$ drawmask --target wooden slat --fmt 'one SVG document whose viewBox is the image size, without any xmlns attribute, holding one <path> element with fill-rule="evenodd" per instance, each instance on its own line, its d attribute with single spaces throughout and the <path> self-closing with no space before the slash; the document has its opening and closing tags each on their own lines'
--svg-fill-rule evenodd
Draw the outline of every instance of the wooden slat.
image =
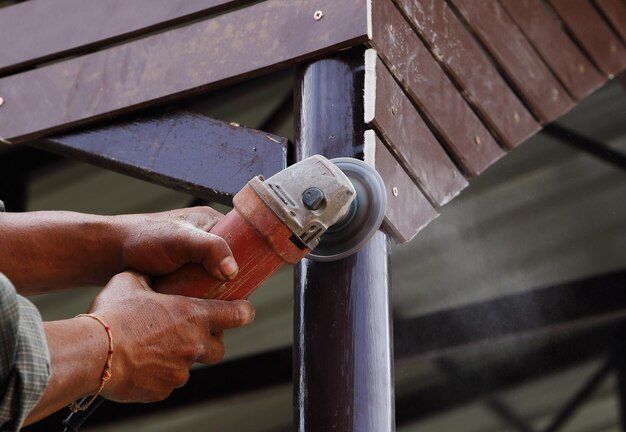
<svg viewBox="0 0 626 432">
<path fill-rule="evenodd" d="M 395 0 L 435 56 L 453 78 L 465 90 L 467 99 L 495 133 L 505 147 L 512 148 L 537 131 L 539 126 L 532 116 L 501 77 L 469 32 L 454 14 L 446 2 L 439 0 Z"/>
<path fill-rule="evenodd" d="M 202 92 L 219 84 L 223 85 L 283 67 L 289 64 L 367 40 L 367 11 L 365 0 L 337 1 L 331 0 L 267 0 L 220 16 L 49 66 L 0 79 L 0 96 L 5 100 L 0 109 L 0 137 L 6 141 L 17 142 L 60 131 L 97 119 L 172 100 L 178 97 Z M 315 10 L 323 10 L 322 19 L 314 19 Z"/>
<path fill-rule="evenodd" d="M 95 47 L 104 43 L 110 43 L 125 37 L 132 37 L 205 14 L 215 13 L 241 5 L 245 0 L 107 0 L 32 0 L 1 9 L 0 15 L 0 40 L 6 41 L 0 45 L 0 74 L 56 57 Z"/>
<path fill-rule="evenodd" d="M 365 59 L 365 121 L 375 129 L 379 136 L 383 137 L 390 149 L 402 163 L 407 171 L 434 205 L 438 207 L 447 203 L 467 186 L 467 181 L 448 156 L 389 72 L 379 59 L 375 50 L 366 50 Z"/>
<path fill-rule="evenodd" d="M 189 193 L 205 199 L 226 203 L 254 176 L 261 175 L 268 177 L 283 169 L 286 165 L 287 139 L 192 113 L 178 112 L 160 116 L 135 119 L 61 136 L 56 136 L 37 143 L 37 147 L 89 162 L 103 167 Z"/>
<path fill-rule="evenodd" d="M 515 24 L 511 18 L 497 1 L 471 0 L 451 0 L 494 58 L 535 114 L 541 121 L 546 123 L 554 120 L 573 106 L 573 101 L 532 47 L 521 31 Z"/>
<path fill-rule="evenodd" d="M 500 0 L 502 4 L 509 14 L 538 52 L 567 89 L 576 99 L 580 100 L 607 81 L 596 69 L 594 65 L 588 60 L 564 31 L 555 17 L 546 9 L 541 0 Z"/>
<path fill-rule="evenodd" d="M 616 31 L 621 37 L 623 42 L 626 42 L 626 2 L 623 0 L 595 0 L 595 3 Z"/>
<path fill-rule="evenodd" d="M 376 49 L 392 73 L 413 101 L 419 108 L 434 131 L 438 135 L 465 172 L 470 175 L 478 175 L 504 154 L 502 150 L 448 78 L 397 8 L 388 0 L 374 1 L 372 8 L 372 47 Z"/>
<path fill-rule="evenodd" d="M 439 215 L 419 189 L 376 135 L 374 131 L 365 131 L 365 146 L 364 150 L 365 160 L 379 172 L 386 185 L 388 197 L 388 203 L 383 226 L 383 230 L 393 237 L 397 242 L 402 243 L 410 241 L 419 231 Z"/>
<path fill-rule="evenodd" d="M 611 78 L 626 68 L 626 49 L 618 38 L 608 26 L 588 0 L 548 0 L 552 6 L 582 47 L 602 71 Z"/>
</svg>

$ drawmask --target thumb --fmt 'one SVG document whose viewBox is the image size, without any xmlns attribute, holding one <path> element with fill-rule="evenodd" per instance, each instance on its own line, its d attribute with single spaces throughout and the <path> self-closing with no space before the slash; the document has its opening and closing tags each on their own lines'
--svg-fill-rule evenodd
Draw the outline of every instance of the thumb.
<svg viewBox="0 0 626 432">
<path fill-rule="evenodd" d="M 188 262 L 201 263 L 207 272 L 208 272 L 215 278 L 219 280 L 228 280 L 232 279 L 237 275 L 238 267 L 233 257 L 232 252 L 227 242 L 219 236 L 202 230 L 191 225 L 183 241 L 179 243 L 184 249 L 182 252 L 184 260 Z"/>
</svg>

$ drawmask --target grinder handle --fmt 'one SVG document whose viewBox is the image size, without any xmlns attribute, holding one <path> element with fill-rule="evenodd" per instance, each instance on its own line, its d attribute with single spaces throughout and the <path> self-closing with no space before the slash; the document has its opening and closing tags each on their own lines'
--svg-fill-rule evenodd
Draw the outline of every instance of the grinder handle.
<svg viewBox="0 0 626 432">
<path fill-rule="evenodd" d="M 225 239 L 230 248 L 239 267 L 239 273 L 233 281 L 225 281 L 214 278 L 207 272 L 201 264 L 187 264 L 174 272 L 159 278 L 153 286 L 154 291 L 162 293 L 209 299 L 230 300 L 246 298 L 251 292 L 284 263 L 281 258 L 274 253 L 260 234 L 246 220 L 235 207 L 211 229 L 210 233 L 215 234 Z"/>
</svg>

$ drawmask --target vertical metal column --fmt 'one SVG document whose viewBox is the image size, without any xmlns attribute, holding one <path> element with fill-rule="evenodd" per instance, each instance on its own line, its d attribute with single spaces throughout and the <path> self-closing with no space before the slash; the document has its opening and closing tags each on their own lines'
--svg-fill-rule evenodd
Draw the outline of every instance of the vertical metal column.
<svg viewBox="0 0 626 432">
<path fill-rule="evenodd" d="M 321 263 L 305 260 L 296 268 L 295 283 L 294 349 L 294 421 L 297 432 L 326 432 L 331 431 L 386 432 L 395 431 L 393 383 L 393 362 L 389 270 L 389 240 L 379 231 L 365 248 L 351 257 L 333 263 Z M 364 126 L 363 119 L 363 94 L 364 62 L 363 49 L 353 49 L 302 67 L 295 76 L 296 156 L 299 160 L 314 154 L 322 154 L 329 157 L 362 155 Z"/>
</svg>

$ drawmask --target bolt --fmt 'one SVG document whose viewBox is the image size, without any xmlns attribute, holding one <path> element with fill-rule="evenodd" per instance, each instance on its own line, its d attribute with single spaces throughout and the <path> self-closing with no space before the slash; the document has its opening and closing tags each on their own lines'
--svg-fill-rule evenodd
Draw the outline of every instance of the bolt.
<svg viewBox="0 0 626 432">
<path fill-rule="evenodd" d="M 481 143 L 481 140 L 479 136 L 475 136 L 474 138 L 474 142 L 478 145 L 482 144 Z"/>
<path fill-rule="evenodd" d="M 520 117 L 517 111 L 515 111 L 514 114 L 514 120 L 516 125 L 518 125 L 520 122 Z"/>
<path fill-rule="evenodd" d="M 319 209 L 323 202 L 325 197 L 322 191 L 318 188 L 314 187 L 310 187 L 303 192 L 302 197 L 302 201 L 305 207 L 310 210 L 315 210 Z"/>
<path fill-rule="evenodd" d="M 394 105 L 393 107 L 392 105 L 391 110 L 392 115 L 394 115 L 394 117 L 397 113 L 397 109 Z"/>
<path fill-rule="evenodd" d="M 552 88 L 552 98 L 555 102 L 559 97 L 559 93 L 560 94 L 558 89 L 554 88 Z"/>
<path fill-rule="evenodd" d="M 4 104 L 4 100 L 1 96 L 0 98 L 0 106 L 1 106 Z"/>
<path fill-rule="evenodd" d="M 397 187 L 393 187 L 392 192 L 395 197 L 397 197 L 399 193 L 398 189 Z"/>
<path fill-rule="evenodd" d="M 318 10 L 314 12 L 314 16 L 313 14 L 315 20 L 320 20 L 324 15 L 322 10 Z"/>
</svg>

